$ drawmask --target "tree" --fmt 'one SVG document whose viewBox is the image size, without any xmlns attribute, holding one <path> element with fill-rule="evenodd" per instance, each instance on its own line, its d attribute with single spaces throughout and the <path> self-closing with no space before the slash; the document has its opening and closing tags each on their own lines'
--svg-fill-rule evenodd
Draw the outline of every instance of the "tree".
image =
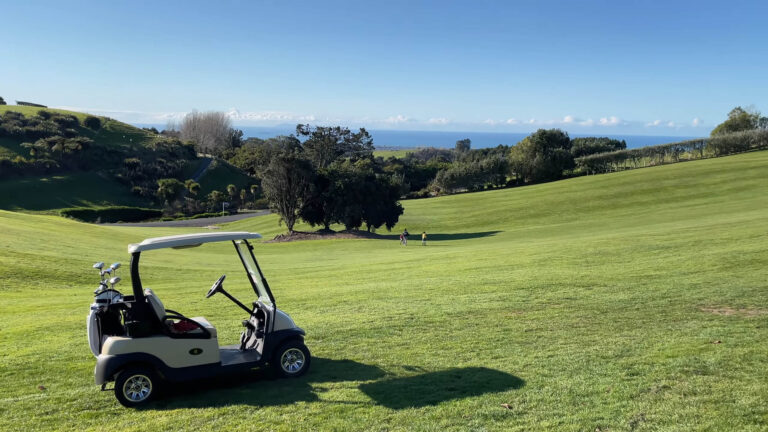
<svg viewBox="0 0 768 432">
<path fill-rule="evenodd" d="M 83 124 L 84 126 L 95 131 L 99 130 L 101 128 L 102 124 L 101 119 L 97 117 L 93 116 L 88 116 L 84 119 Z"/>
<path fill-rule="evenodd" d="M 533 182 L 554 180 L 562 176 L 563 171 L 574 167 L 574 159 L 570 152 L 571 142 L 568 134 L 559 129 L 540 129 L 535 132 L 510 149 L 510 166 L 519 181 Z"/>
<path fill-rule="evenodd" d="M 185 189 L 186 188 L 189 193 L 195 196 L 199 193 L 201 187 L 199 183 L 195 182 L 193 179 L 189 179 L 184 182 Z"/>
<path fill-rule="evenodd" d="M 238 191 L 237 187 L 233 184 L 229 184 L 226 189 L 229 196 L 231 202 L 236 202 L 237 200 L 238 195 Z"/>
<path fill-rule="evenodd" d="M 301 143 L 295 136 L 279 136 L 265 140 L 254 138 L 250 138 L 244 142 L 244 144 L 234 152 L 233 156 L 228 159 L 230 163 L 254 176 L 260 176 L 274 158 L 282 154 L 299 155 L 303 151 Z"/>
<path fill-rule="evenodd" d="M 3 98 L 1 96 L 0 98 L 0 105 L 7 105 L 7 104 Z"/>
<path fill-rule="evenodd" d="M 736 107 L 729 112 L 728 119 L 713 129 L 711 133 L 712 137 L 719 135 L 736 132 L 758 129 L 764 129 L 768 128 L 768 118 L 761 116 L 760 112 L 752 109 L 744 109 L 740 107 Z"/>
<path fill-rule="evenodd" d="M 310 162 L 291 154 L 281 154 L 274 158 L 263 172 L 262 179 L 262 186 L 264 194 L 273 210 L 277 212 L 281 221 L 285 222 L 289 232 L 291 233 L 305 200 L 314 175 L 314 171 Z"/>
<path fill-rule="evenodd" d="M 455 151 L 458 153 L 465 153 L 469 151 L 471 147 L 471 140 L 468 138 L 456 141 L 455 147 Z"/>
<path fill-rule="evenodd" d="M 200 153 L 217 155 L 230 147 L 233 141 L 233 135 L 231 121 L 225 113 L 212 111 L 203 113 L 194 111 L 185 116 L 179 127 L 182 140 L 193 142 Z"/>
<path fill-rule="evenodd" d="M 296 128 L 296 135 L 300 137 L 306 137 L 303 148 L 307 158 L 319 169 L 328 167 L 331 163 L 340 158 L 349 158 L 353 160 L 372 158 L 374 149 L 372 136 L 363 128 L 354 134 L 348 128 L 339 126 L 329 127 L 303 125 L 299 124 Z"/>
<path fill-rule="evenodd" d="M 180 195 L 181 191 L 185 189 L 184 183 L 174 178 L 165 178 L 157 181 L 158 187 L 156 194 L 163 202 L 167 202 L 169 203 L 173 201 Z"/>
</svg>

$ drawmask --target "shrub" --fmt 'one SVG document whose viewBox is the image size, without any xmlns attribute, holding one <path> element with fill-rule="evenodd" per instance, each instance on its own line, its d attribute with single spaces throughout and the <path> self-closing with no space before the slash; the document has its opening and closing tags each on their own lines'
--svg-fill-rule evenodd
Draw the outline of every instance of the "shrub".
<svg viewBox="0 0 768 432">
<path fill-rule="evenodd" d="M 100 118 L 93 116 L 88 116 L 83 120 L 83 125 L 88 128 L 95 131 L 99 130 L 102 126 L 102 123 Z"/>
<path fill-rule="evenodd" d="M 71 208 L 63 209 L 59 212 L 61 216 L 76 219 L 85 222 L 99 222 L 103 223 L 122 222 L 135 222 L 159 218 L 162 214 L 161 210 L 144 208 L 120 206 L 111 206 L 109 207 L 87 208 Z"/>
</svg>

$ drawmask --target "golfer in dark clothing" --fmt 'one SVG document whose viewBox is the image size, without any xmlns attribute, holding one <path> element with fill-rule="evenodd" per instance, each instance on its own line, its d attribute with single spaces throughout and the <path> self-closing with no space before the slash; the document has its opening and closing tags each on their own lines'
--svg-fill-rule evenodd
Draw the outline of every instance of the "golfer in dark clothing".
<svg viewBox="0 0 768 432">
<path fill-rule="evenodd" d="M 407 243 L 409 234 L 406 227 L 403 232 L 402 234 L 404 239 L 404 245 L 408 246 L 407 245 Z"/>
</svg>

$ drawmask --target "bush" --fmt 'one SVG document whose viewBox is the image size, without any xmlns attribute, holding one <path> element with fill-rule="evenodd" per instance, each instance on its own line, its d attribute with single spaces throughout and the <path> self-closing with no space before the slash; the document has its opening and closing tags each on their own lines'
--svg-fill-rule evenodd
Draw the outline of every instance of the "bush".
<svg viewBox="0 0 768 432">
<path fill-rule="evenodd" d="M 88 116 L 84 119 L 83 124 L 84 126 L 95 131 L 99 130 L 102 126 L 102 123 L 100 118 L 93 116 Z"/>
<path fill-rule="evenodd" d="M 162 217 L 162 210 L 144 208 L 120 206 L 110 206 L 112 207 L 88 208 L 71 208 L 63 209 L 59 212 L 61 216 L 76 219 L 85 222 L 99 222 L 103 223 L 120 222 L 137 222 Z"/>
</svg>

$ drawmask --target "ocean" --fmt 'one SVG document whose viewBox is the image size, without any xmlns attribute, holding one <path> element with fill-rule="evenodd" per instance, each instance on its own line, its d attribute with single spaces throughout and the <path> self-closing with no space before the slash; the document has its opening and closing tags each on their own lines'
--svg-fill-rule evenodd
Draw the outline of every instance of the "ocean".
<svg viewBox="0 0 768 432">
<path fill-rule="evenodd" d="M 530 133 L 474 132 L 430 131 L 380 130 L 369 130 L 377 149 L 390 149 L 423 147 L 452 148 L 458 140 L 470 138 L 472 148 L 484 148 L 495 147 L 501 144 L 511 146 L 525 138 Z M 572 137 L 603 136 L 626 141 L 628 148 L 635 148 L 681 141 L 698 137 L 679 136 L 625 135 L 607 134 L 568 134 Z M 271 127 L 234 126 L 244 132 L 245 137 L 267 138 L 295 133 L 295 128 L 288 125 Z M 140 127 L 154 127 L 161 130 L 166 126 L 162 125 L 136 124 Z"/>
<path fill-rule="evenodd" d="M 420 131 L 386 130 L 369 130 L 374 142 L 374 146 L 379 149 L 424 147 L 451 148 L 455 146 L 456 141 L 467 138 L 471 140 L 471 148 L 484 148 L 495 147 L 501 144 L 510 146 L 516 144 L 531 133 L 470 132 Z M 626 141 L 628 149 L 668 143 L 692 139 L 697 137 L 675 136 L 618 135 L 610 134 L 568 134 L 573 138 L 578 137 L 603 136 Z M 296 129 L 289 127 L 240 127 L 246 137 L 266 138 L 294 133 Z"/>
</svg>

